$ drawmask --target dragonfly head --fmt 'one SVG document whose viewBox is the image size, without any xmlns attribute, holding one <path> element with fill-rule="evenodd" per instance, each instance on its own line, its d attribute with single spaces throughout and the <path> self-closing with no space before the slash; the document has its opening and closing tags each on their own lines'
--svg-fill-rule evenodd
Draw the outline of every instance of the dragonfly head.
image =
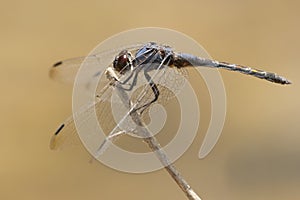
<svg viewBox="0 0 300 200">
<path fill-rule="evenodd" d="M 133 68 L 132 61 L 132 57 L 131 53 L 126 50 L 123 50 L 116 56 L 113 62 L 113 68 L 118 72 L 121 74 L 125 74 L 125 73 Z"/>
</svg>

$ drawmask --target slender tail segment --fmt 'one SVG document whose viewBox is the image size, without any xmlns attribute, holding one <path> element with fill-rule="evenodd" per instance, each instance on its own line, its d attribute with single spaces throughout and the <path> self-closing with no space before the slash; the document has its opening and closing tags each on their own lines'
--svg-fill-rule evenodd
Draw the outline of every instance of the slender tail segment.
<svg viewBox="0 0 300 200">
<path fill-rule="evenodd" d="M 275 73 L 268 72 L 244 66 L 233 64 L 228 63 L 224 62 L 218 62 L 218 64 L 214 67 L 226 69 L 232 71 L 236 71 L 249 75 L 254 76 L 258 78 L 267 80 L 271 82 L 282 84 L 291 84 L 291 81 L 283 77 L 278 75 Z"/>
<path fill-rule="evenodd" d="M 240 65 L 232 64 L 224 62 L 220 62 L 213 60 L 208 59 L 199 57 L 184 53 L 175 53 L 174 56 L 173 64 L 178 68 L 188 66 L 204 66 L 216 68 L 221 68 L 226 69 L 232 71 L 238 71 L 238 72 L 257 77 L 258 78 L 267 80 L 271 82 L 282 84 L 292 84 L 290 83 L 292 82 L 285 78 L 274 73 L 264 71 Z"/>
</svg>

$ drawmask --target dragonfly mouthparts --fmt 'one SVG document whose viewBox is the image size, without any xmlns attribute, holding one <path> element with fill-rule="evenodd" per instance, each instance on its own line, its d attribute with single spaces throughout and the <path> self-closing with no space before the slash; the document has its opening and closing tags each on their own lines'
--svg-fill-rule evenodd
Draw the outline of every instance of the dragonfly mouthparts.
<svg viewBox="0 0 300 200">
<path fill-rule="evenodd" d="M 119 80 L 118 76 L 115 71 L 112 67 L 108 67 L 105 72 L 105 74 L 108 80 L 120 81 Z"/>
</svg>

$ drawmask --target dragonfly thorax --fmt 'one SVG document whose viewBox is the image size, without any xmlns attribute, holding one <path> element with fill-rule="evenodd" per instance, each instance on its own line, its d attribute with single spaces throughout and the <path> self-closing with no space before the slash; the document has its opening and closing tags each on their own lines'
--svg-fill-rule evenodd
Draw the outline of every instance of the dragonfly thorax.
<svg viewBox="0 0 300 200">
<path fill-rule="evenodd" d="M 127 71 L 131 70 L 133 66 L 132 65 L 132 57 L 131 53 L 126 50 L 122 50 L 115 58 L 113 64 L 113 68 L 118 72 L 121 74 L 125 74 Z"/>
</svg>

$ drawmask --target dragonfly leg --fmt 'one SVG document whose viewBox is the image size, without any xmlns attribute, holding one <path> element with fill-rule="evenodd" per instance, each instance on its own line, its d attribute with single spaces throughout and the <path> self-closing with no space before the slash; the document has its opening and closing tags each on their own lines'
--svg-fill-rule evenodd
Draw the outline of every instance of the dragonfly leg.
<svg viewBox="0 0 300 200">
<path fill-rule="evenodd" d="M 148 71 L 144 71 L 145 78 L 146 78 L 148 82 L 150 87 L 151 87 L 152 91 L 154 94 L 154 99 L 147 103 L 146 104 L 132 110 L 134 111 L 131 112 L 135 112 L 139 110 L 140 112 L 140 114 L 142 114 L 144 110 L 148 108 L 151 104 L 157 101 L 160 94 L 159 90 L 157 86 L 152 80 L 150 76 L 147 72 Z"/>
<path fill-rule="evenodd" d="M 132 78 L 132 76 L 134 76 L 132 82 L 128 84 L 130 85 L 129 88 L 122 88 L 127 91 L 131 91 L 136 84 L 137 84 L 137 80 L 138 72 L 135 70 L 131 72 L 130 78 Z M 129 78 L 127 79 L 123 82 L 120 82 L 121 85 L 125 85 L 129 80 Z"/>
<path fill-rule="evenodd" d="M 157 86 L 153 81 L 151 76 L 148 73 L 148 70 L 152 69 L 150 68 L 146 69 L 144 71 L 144 75 L 146 79 L 154 94 L 154 99 L 147 103 L 137 108 L 135 108 L 131 111 L 133 112 L 137 112 L 135 111 L 140 110 L 140 114 L 142 114 L 145 109 L 146 109 L 152 104 L 157 101 L 160 94 L 159 90 Z M 166 56 L 165 57 L 157 68 L 157 70 L 161 70 L 162 66 L 167 65 L 165 66 L 169 66 L 169 64 L 172 59 L 172 55 L 171 54 Z"/>
</svg>

